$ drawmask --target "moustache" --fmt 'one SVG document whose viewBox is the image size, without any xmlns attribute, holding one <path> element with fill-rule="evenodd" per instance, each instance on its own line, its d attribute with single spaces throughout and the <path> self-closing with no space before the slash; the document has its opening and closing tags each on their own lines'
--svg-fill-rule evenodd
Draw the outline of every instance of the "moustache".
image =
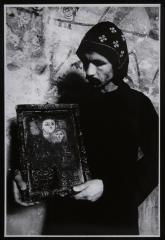
<svg viewBox="0 0 165 240">
<path fill-rule="evenodd" d="M 92 86 L 93 87 L 99 88 L 102 84 L 100 80 L 96 78 L 88 76 L 85 78 L 88 80 L 88 84 Z"/>
<path fill-rule="evenodd" d="M 87 76 L 86 79 L 87 79 L 89 83 L 88 83 L 90 86 L 100 90 L 104 88 L 105 86 L 111 82 L 111 79 L 110 79 L 103 83 L 98 79 L 93 77 Z"/>
</svg>

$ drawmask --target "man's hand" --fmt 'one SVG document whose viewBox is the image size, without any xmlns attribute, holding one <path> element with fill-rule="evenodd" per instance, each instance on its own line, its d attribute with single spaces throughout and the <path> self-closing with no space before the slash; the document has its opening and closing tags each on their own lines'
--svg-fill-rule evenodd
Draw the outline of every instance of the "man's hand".
<svg viewBox="0 0 165 240">
<path fill-rule="evenodd" d="M 90 180 L 80 185 L 73 187 L 73 191 L 76 192 L 74 193 L 79 192 L 73 196 L 76 200 L 87 200 L 93 202 L 94 202 L 100 198 L 102 196 L 104 188 L 103 181 L 99 179 L 92 179 L 94 180 Z"/>
<path fill-rule="evenodd" d="M 24 206 L 31 206 L 36 204 L 40 202 L 29 203 L 25 202 L 24 203 L 21 199 L 21 192 L 19 191 L 23 191 L 26 190 L 27 187 L 25 182 L 23 181 L 20 171 L 18 170 L 15 175 L 15 177 L 13 183 L 13 189 L 15 202 L 16 202 L 21 205 Z"/>
</svg>

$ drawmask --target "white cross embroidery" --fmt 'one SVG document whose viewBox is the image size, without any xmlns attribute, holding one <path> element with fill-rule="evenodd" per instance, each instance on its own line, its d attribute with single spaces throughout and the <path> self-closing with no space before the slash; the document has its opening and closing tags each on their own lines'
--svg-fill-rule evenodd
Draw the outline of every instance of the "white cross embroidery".
<svg viewBox="0 0 165 240">
<path fill-rule="evenodd" d="M 101 42 L 107 41 L 107 37 L 104 35 L 103 35 L 99 36 L 100 43 Z"/>
<path fill-rule="evenodd" d="M 114 43 L 113 44 L 115 48 L 118 48 L 119 46 L 119 44 L 117 40 L 112 42 Z"/>
<path fill-rule="evenodd" d="M 124 35 L 122 34 L 121 36 L 123 41 L 125 41 L 126 40 Z"/>
<path fill-rule="evenodd" d="M 123 49 L 120 54 L 120 58 L 122 58 L 124 54 L 124 53 Z"/>
<path fill-rule="evenodd" d="M 112 33 L 115 33 L 116 31 L 114 27 L 111 27 L 109 28 Z"/>
</svg>

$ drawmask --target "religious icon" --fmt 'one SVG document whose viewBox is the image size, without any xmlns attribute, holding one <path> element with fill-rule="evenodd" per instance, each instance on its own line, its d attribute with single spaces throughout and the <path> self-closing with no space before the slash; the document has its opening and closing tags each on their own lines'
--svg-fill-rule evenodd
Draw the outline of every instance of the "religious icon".
<svg viewBox="0 0 165 240">
<path fill-rule="evenodd" d="M 65 196 L 72 193 L 72 187 L 85 181 L 90 178 L 89 170 L 87 166 L 87 160 L 85 154 L 81 131 L 80 130 L 78 118 L 78 106 L 75 104 L 47 104 L 45 105 L 18 105 L 17 108 L 18 125 L 20 140 L 20 160 L 21 170 L 24 180 L 27 184 L 28 188 L 24 195 L 25 201 L 35 201 L 48 196 L 56 195 Z"/>
</svg>

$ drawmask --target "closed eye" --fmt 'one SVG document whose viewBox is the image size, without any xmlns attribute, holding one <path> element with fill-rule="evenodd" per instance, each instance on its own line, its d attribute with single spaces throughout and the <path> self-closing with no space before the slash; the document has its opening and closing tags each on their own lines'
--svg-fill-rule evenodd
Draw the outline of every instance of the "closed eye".
<svg viewBox="0 0 165 240">
<path fill-rule="evenodd" d="M 92 60 L 91 63 L 95 65 L 97 67 L 99 67 L 105 65 L 106 63 L 100 60 Z M 87 69 L 89 64 L 90 63 L 86 61 L 86 63 L 84 60 L 83 65 L 84 69 Z"/>
<path fill-rule="evenodd" d="M 100 60 L 93 60 L 92 63 L 96 66 L 102 66 L 106 63 Z"/>
</svg>

